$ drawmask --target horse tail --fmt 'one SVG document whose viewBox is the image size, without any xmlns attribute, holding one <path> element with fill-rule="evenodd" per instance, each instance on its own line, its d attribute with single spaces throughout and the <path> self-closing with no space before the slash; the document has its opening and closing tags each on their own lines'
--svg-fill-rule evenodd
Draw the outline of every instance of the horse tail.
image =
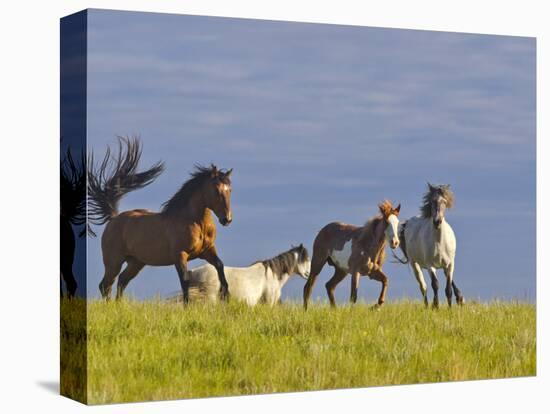
<svg viewBox="0 0 550 414">
<path fill-rule="evenodd" d="M 76 226 L 83 225 L 86 221 L 86 181 L 85 158 L 83 151 L 76 162 L 72 155 L 70 147 L 69 146 L 61 163 L 60 176 L 61 216 L 69 223 Z"/>
<path fill-rule="evenodd" d="M 131 138 L 125 137 L 118 137 L 119 152 L 116 157 L 112 156 L 109 146 L 102 162 L 95 167 L 93 153 L 89 156 L 88 165 L 88 196 L 89 200 L 88 215 L 90 222 L 99 225 L 103 225 L 118 214 L 118 204 L 125 194 L 144 187 L 153 182 L 164 170 L 164 162 L 158 162 L 147 170 L 138 173 L 137 170 L 142 151 L 140 140 L 136 137 Z"/>
<path fill-rule="evenodd" d="M 220 286 L 217 275 L 217 271 L 209 267 L 201 266 L 187 271 L 187 276 L 189 284 L 189 300 L 192 302 L 202 302 L 217 301 Z M 168 297 L 168 301 L 172 303 L 179 303 L 183 302 L 183 295 L 181 291 Z"/>
<path fill-rule="evenodd" d="M 407 222 L 405 220 L 401 225 L 398 234 L 400 245 L 399 243 L 400 248 L 403 253 L 405 257 L 404 259 L 398 257 L 393 250 L 391 251 L 393 256 L 396 261 L 402 264 L 407 264 L 409 263 L 409 259 L 407 254 L 406 243 L 405 234 L 405 230 Z"/>
</svg>

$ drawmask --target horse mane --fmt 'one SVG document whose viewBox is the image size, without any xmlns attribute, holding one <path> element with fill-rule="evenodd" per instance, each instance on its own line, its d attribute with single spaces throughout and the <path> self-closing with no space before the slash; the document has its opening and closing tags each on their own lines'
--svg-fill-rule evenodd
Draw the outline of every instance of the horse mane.
<svg viewBox="0 0 550 414">
<path fill-rule="evenodd" d="M 381 215 L 376 215 L 368 220 L 363 226 L 359 235 L 358 241 L 362 242 L 372 243 L 374 234 L 376 229 L 380 222 L 384 221 L 384 217 Z"/>
<path fill-rule="evenodd" d="M 200 189 L 205 182 L 215 176 L 220 172 L 215 165 L 204 166 L 195 163 L 195 170 L 191 172 L 191 178 L 187 180 L 171 198 L 162 204 L 162 212 L 170 214 L 170 213 L 178 211 L 185 207 L 195 192 Z M 229 184 L 229 178 L 224 177 L 223 175 L 219 175 L 220 179 L 228 184 Z"/>
<path fill-rule="evenodd" d="M 361 230 L 357 240 L 362 249 L 364 255 L 368 257 L 370 256 L 373 261 L 380 264 L 384 262 L 385 258 L 384 248 L 386 244 L 384 233 L 385 226 L 380 226 L 381 223 L 386 223 L 383 215 L 376 215 L 367 221 Z M 376 234 L 378 230 L 381 234 Z"/>
<path fill-rule="evenodd" d="M 455 199 L 454 194 L 450 189 L 450 185 L 434 185 L 428 184 L 428 191 L 424 195 L 422 200 L 421 211 L 421 216 L 424 218 L 429 218 L 432 216 L 431 207 L 431 201 L 434 194 L 439 194 L 446 200 L 447 208 L 453 208 Z"/>
<path fill-rule="evenodd" d="M 382 202 L 378 204 L 379 209 L 383 214 L 384 216 L 388 217 L 392 212 L 393 208 L 392 203 L 388 200 L 383 200 Z"/>
<path fill-rule="evenodd" d="M 77 163 L 73 158 L 69 147 L 61 164 L 60 182 L 61 210 L 61 216 L 68 220 L 72 225 L 81 225 L 86 223 L 86 179 L 85 156 L 82 151 L 80 157 Z"/>
<path fill-rule="evenodd" d="M 266 271 L 270 269 L 277 277 L 280 280 L 284 274 L 289 274 L 294 271 L 297 264 L 308 259 L 308 250 L 302 245 L 293 247 L 289 250 L 269 259 L 261 260 L 252 263 L 252 265 L 260 263 L 263 265 Z M 294 253 L 298 254 L 297 259 Z"/>
</svg>

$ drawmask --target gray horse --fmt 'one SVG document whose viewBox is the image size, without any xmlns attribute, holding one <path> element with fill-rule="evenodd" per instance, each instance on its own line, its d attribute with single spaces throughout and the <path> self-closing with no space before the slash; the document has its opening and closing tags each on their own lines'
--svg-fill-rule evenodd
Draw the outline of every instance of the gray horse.
<svg viewBox="0 0 550 414">
<path fill-rule="evenodd" d="M 413 217 L 401 223 L 399 230 L 400 246 L 406 258 L 405 260 L 393 256 L 403 264 L 410 264 L 417 280 L 426 306 L 428 305 L 427 286 L 423 276 L 422 269 L 427 269 L 431 277 L 431 284 L 434 292 L 433 307 L 439 307 L 438 293 L 439 285 L 435 269 L 443 269 L 447 280 L 445 292 L 449 306 L 451 306 L 453 289 L 457 304 L 461 305 L 465 302 L 462 294 L 456 285 L 453 279 L 455 255 L 456 251 L 456 239 L 452 228 L 445 219 L 445 210 L 452 207 L 454 203 L 454 195 L 450 189 L 450 185 L 433 185 L 428 182 L 428 190 L 423 199 L 420 216 Z"/>
</svg>

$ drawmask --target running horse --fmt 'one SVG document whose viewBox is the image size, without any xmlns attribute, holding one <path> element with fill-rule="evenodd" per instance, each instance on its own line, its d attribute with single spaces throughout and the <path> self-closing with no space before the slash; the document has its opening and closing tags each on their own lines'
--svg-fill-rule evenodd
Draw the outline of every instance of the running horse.
<svg viewBox="0 0 550 414">
<path fill-rule="evenodd" d="M 222 260 L 218 256 L 215 245 L 216 227 L 212 215 L 212 210 L 223 226 L 229 225 L 233 219 L 230 205 L 231 191 L 231 171 L 220 170 L 214 165 L 207 167 L 196 165 L 190 177 L 171 198 L 163 204 L 160 212 L 138 209 L 118 213 L 118 203 L 126 193 L 150 184 L 165 168 L 160 162 L 143 172 L 137 172 L 141 151 L 139 139 L 119 138 L 119 156 L 113 159 L 108 148 L 104 161 L 94 168 L 93 154 L 89 163 L 88 190 L 90 201 L 90 216 L 95 224 L 107 224 L 101 241 L 105 274 L 99 286 L 102 297 L 109 299 L 113 283 L 118 275 L 117 298 L 121 298 L 129 282 L 146 266 L 176 266 L 185 305 L 189 298 L 189 281 L 187 277 L 187 265 L 190 260 L 200 258 L 215 266 L 220 283 L 220 297 L 227 301 L 229 293 Z M 119 274 L 124 261 L 127 267 Z"/>
<path fill-rule="evenodd" d="M 462 305 L 464 301 L 464 297 L 454 281 L 454 266 L 456 250 L 456 238 L 452 228 L 445 218 L 445 210 L 453 207 L 455 198 L 449 185 L 433 185 L 428 182 L 428 190 L 424 195 L 420 216 L 413 217 L 405 221 L 400 225 L 399 234 L 402 249 L 406 259 L 399 259 L 394 252 L 394 257 L 403 264 L 410 264 L 419 285 L 425 305 L 428 307 L 427 286 L 423 276 L 423 269 L 428 270 L 431 278 L 431 283 L 434 294 L 433 303 L 434 309 L 439 306 L 438 290 L 439 284 L 436 273 L 436 269 L 443 269 L 446 279 L 446 287 L 445 291 L 449 307 L 452 303 L 452 294 L 454 290 L 457 304 Z"/>
<path fill-rule="evenodd" d="M 335 269 L 333 277 L 325 284 L 331 306 L 336 306 L 334 291 L 336 287 L 348 274 L 352 274 L 350 302 L 356 303 L 360 276 L 365 275 L 372 279 L 380 281 L 382 288 L 375 308 L 381 306 L 384 302 L 388 283 L 388 279 L 382 270 L 385 257 L 384 249 L 387 241 L 393 250 L 399 246 L 398 229 L 398 217 L 400 210 L 400 203 L 395 209 L 389 200 L 385 200 L 378 205 L 380 214 L 370 219 L 364 226 L 360 227 L 339 222 L 330 223 L 320 230 L 314 241 L 310 275 L 304 287 L 303 298 L 306 311 L 309 299 L 316 279 L 326 262 Z"/>
</svg>

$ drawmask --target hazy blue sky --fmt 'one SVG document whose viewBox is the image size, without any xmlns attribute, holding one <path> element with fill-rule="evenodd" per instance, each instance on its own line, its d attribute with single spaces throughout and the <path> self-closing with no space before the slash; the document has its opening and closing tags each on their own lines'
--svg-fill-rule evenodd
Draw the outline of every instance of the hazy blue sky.
<svg viewBox="0 0 550 414">
<path fill-rule="evenodd" d="M 88 145 L 99 157 L 118 134 L 140 134 L 144 145 L 143 167 L 161 159 L 166 162 L 166 171 L 154 184 L 123 199 L 121 210 L 136 208 L 158 209 L 188 177 L 194 163 L 214 163 L 223 168 L 233 167 L 233 224 L 225 229 L 218 225 L 217 250 L 227 266 L 244 266 L 288 249 L 292 243 L 303 243 L 310 249 L 316 233 L 328 222 L 339 221 L 361 224 L 377 212 L 376 204 L 385 197 L 402 204 L 402 219 L 416 215 L 427 181 L 451 184 L 456 194 L 456 207 L 446 214 L 458 240 L 455 278 L 467 299 L 514 298 L 535 300 L 535 38 L 525 38 L 329 25 L 91 10 L 88 16 Z M 139 298 L 170 294 L 180 288 L 174 267 L 145 268 L 126 291 Z M 384 267 L 390 278 L 389 299 L 420 296 L 416 280 L 407 267 L 389 262 Z M 100 246 L 101 228 L 97 228 L 99 237 L 88 242 L 88 294 L 97 298 L 97 286 L 103 274 Z M 379 295 L 380 283 L 362 277 L 359 296 L 370 301 Z M 300 298 L 304 281 L 296 277 L 284 289 L 284 298 Z M 326 298 L 324 284 L 333 270 L 327 267 L 318 280 L 313 296 Z M 340 301 L 349 298 L 348 278 L 337 288 Z"/>
</svg>

